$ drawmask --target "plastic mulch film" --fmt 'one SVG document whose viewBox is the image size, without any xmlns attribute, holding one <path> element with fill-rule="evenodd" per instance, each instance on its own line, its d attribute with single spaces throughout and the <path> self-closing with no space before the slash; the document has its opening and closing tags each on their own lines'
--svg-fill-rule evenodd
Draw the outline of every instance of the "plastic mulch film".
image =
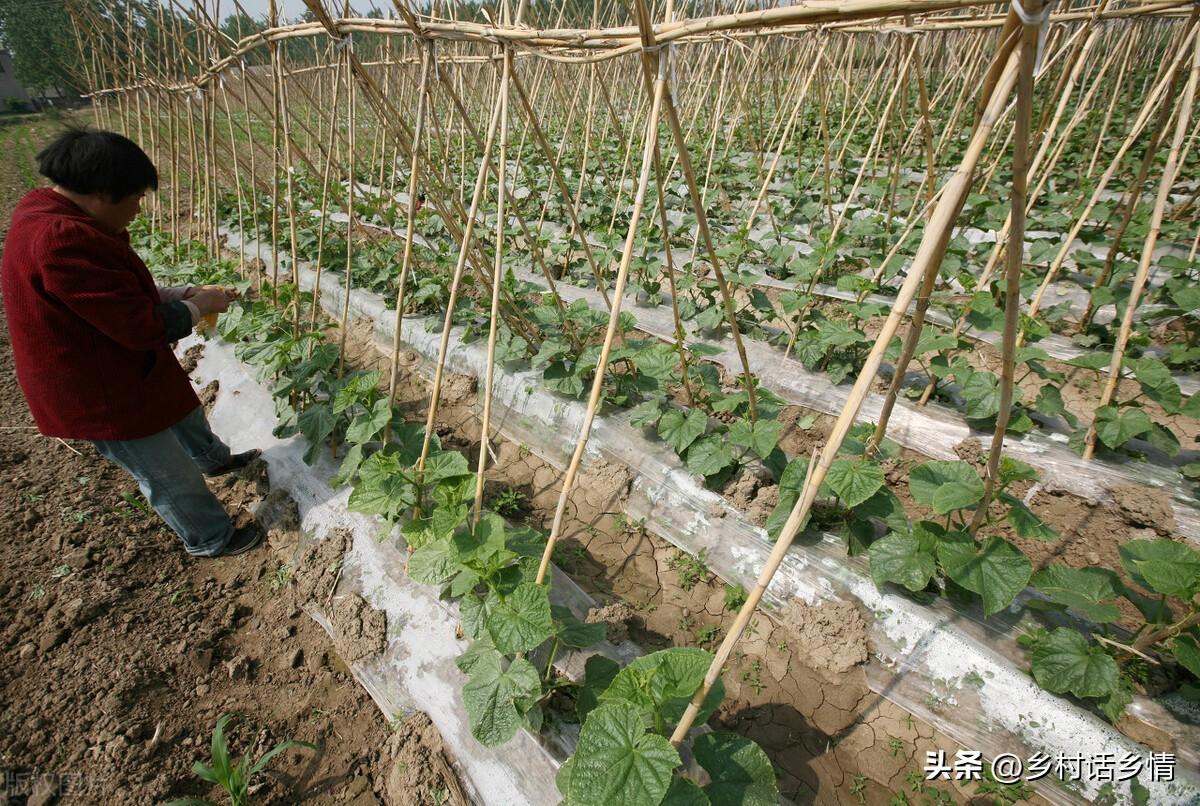
<svg viewBox="0 0 1200 806">
<path fill-rule="evenodd" d="M 984 621 L 978 612 L 957 609 L 943 600 L 930 607 L 876 588 L 860 562 L 846 556 L 840 539 L 829 535 L 796 542 L 772 583 L 765 599 L 776 608 L 799 596 L 810 604 L 820 600 L 855 600 L 875 616 L 867 621 L 871 656 L 867 677 L 873 691 L 925 720 L 969 750 L 980 750 L 987 759 L 1001 755 L 1130 753 L 1139 756 L 1148 770 L 1148 751 L 1088 711 L 1039 688 L 1024 670 L 1027 662 L 1015 641 L 1028 614 L 1021 598 L 1010 610 Z M 708 568 L 728 582 L 751 586 L 772 548 L 767 536 L 717 494 L 703 488 L 665 444 L 649 441 L 620 414 L 596 418 L 588 445 L 588 460 L 602 458 L 626 465 L 634 475 L 628 510 L 658 536 L 695 555 L 704 550 Z M 538 372 L 497 370 L 493 386 L 493 423 L 502 432 L 560 467 L 565 466 L 584 415 L 584 404 L 556 396 L 541 385 Z M 1200 731 L 1165 714 L 1154 726 L 1176 737 L 1180 765 L 1173 782 L 1153 782 L 1145 771 L 1140 778 L 1155 803 L 1183 803 L 1200 796 Z M 378 294 L 354 289 L 349 305 L 353 316 L 373 320 L 381 346 L 391 344 L 393 314 Z M 440 324 L 426 317 L 404 317 L 404 343 L 432 364 L 437 358 Z M 484 343 L 463 344 L 456 326 L 447 360 L 448 371 L 482 377 L 486 363 Z M 1054 804 L 1068 804 L 1099 795 L 1100 783 L 1080 781 L 1077 793 L 1042 779 L 1035 783 L 1041 795 Z M 935 453 L 944 441 L 946 454 L 963 437 L 929 443 L 936 431 L 954 424 L 926 424 L 920 435 L 922 453 Z M 913 422 L 901 427 L 899 404 L 889 434 L 900 443 L 915 438 Z M 330 311 L 341 311 L 342 289 L 326 285 L 321 302 Z M 301 285 L 311 288 L 313 273 L 301 266 Z M 639 328 L 653 331 L 642 318 L 654 311 L 637 310 Z M 559 286 L 565 301 L 584 290 Z M 783 374 L 776 354 L 772 376 Z M 765 356 L 759 356 L 757 367 L 769 366 Z M 229 237 L 235 249 L 239 241 L 235 233 Z"/>
<path fill-rule="evenodd" d="M 457 774 L 475 803 L 556 805 L 561 799 L 554 780 L 559 762 L 573 751 L 575 736 L 569 725 L 547 731 L 545 747 L 537 737 L 524 731 L 502 747 L 485 748 L 472 737 L 461 695 L 463 676 L 454 662 L 469 644 L 453 637 L 460 618 L 456 605 L 439 599 L 437 588 L 413 582 L 404 571 L 406 552 L 400 539 L 379 540 L 378 520 L 346 510 L 349 488 L 334 490 L 326 481 L 335 476 L 339 467 L 324 453 L 312 467 L 304 462 L 305 444 L 300 436 L 281 440 L 273 436 L 274 408 L 269 391 L 252 378 L 227 344 L 209 341 L 193 376 L 199 385 L 219 380 L 219 393 L 208 419 L 235 450 L 258 446 L 267 462 L 272 489 L 285 489 L 299 506 L 302 535 L 299 551 L 341 529 L 352 534 L 333 596 L 356 594 L 387 615 L 387 647 L 384 653 L 351 664 L 352 673 L 388 719 L 419 709 L 429 714 L 450 749 Z M 570 608 L 581 619 L 595 602 L 555 568 L 551 601 Z M 598 651 L 627 664 L 642 651 L 630 641 L 614 645 L 603 641 Z M 564 650 L 556 663 L 570 676 L 580 676 L 587 655 Z M 309 605 L 308 613 L 332 635 L 332 627 L 322 605 Z M 193 336 L 179 345 L 180 352 L 200 340 Z"/>
</svg>

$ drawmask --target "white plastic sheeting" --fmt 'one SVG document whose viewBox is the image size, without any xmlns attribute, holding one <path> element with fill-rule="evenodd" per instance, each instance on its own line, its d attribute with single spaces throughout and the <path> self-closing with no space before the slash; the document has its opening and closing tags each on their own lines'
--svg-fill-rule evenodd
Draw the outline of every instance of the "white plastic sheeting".
<svg viewBox="0 0 1200 806">
<path fill-rule="evenodd" d="M 810 602 L 822 599 L 855 599 L 875 614 L 867 623 L 873 657 L 867 675 L 873 690 L 930 723 L 965 747 L 994 757 L 1002 753 L 1033 754 L 1130 752 L 1147 759 L 1146 750 L 1088 711 L 1040 689 L 1025 672 L 1024 653 L 1016 645 L 1025 598 L 1001 615 L 984 621 L 977 612 L 958 610 L 942 600 L 930 607 L 876 588 L 859 561 L 847 558 L 839 538 L 826 534 L 819 543 L 793 547 L 768 591 L 767 600 L 777 607 L 798 596 Z M 627 510 L 661 537 L 696 555 L 704 549 L 708 567 L 728 582 L 751 585 L 772 548 L 764 532 L 690 475 L 667 445 L 650 441 L 621 414 L 596 418 L 586 458 L 602 457 L 628 466 L 635 477 Z M 583 420 L 584 404 L 550 394 L 534 371 L 497 371 L 493 387 L 494 425 L 509 438 L 524 443 L 553 464 L 564 467 Z M 1155 804 L 1191 803 L 1200 795 L 1200 729 L 1168 720 L 1156 726 L 1175 736 L 1182 766 L 1173 783 L 1142 780 Z M 349 303 L 353 317 L 373 320 L 381 345 L 390 345 L 394 314 L 377 294 L 354 289 Z M 404 343 L 430 363 L 436 359 L 441 323 L 426 317 L 404 317 Z M 486 359 L 484 343 L 462 344 L 460 328 L 454 328 L 447 363 L 449 371 L 482 377 Z M 1041 780 L 1038 791 L 1052 803 L 1074 803 L 1077 796 Z M 327 310 L 341 312 L 342 288 L 326 282 L 321 299 Z M 1099 782 L 1080 782 L 1079 793 L 1089 798 L 1099 794 Z M 301 265 L 301 286 L 312 287 L 313 272 Z M 236 248 L 240 239 L 231 234 L 230 243 Z"/>
</svg>

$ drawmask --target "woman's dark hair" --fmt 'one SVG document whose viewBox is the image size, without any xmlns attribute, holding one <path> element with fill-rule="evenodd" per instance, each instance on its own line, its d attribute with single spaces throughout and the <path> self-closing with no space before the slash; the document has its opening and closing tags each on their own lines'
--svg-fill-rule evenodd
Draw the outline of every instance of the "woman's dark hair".
<svg viewBox="0 0 1200 806">
<path fill-rule="evenodd" d="M 68 128 L 61 133 L 37 155 L 39 172 L 60 187 L 81 194 L 106 193 L 115 202 L 134 194 L 158 187 L 158 174 L 151 160 L 139 146 L 127 138 L 115 132 L 90 130 L 83 128 Z"/>
</svg>

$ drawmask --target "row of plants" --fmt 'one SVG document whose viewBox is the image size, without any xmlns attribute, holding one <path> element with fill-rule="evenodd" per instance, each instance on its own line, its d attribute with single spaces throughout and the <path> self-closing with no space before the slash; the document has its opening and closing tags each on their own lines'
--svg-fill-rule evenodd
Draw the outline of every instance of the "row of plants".
<svg viewBox="0 0 1200 806">
<path fill-rule="evenodd" d="M 932 484 L 963 492 L 962 503 L 950 510 L 942 498 L 934 512 L 946 522 L 909 521 L 894 494 L 886 489 L 882 470 L 865 455 L 866 425 L 856 439 L 848 442 L 821 494 L 822 527 L 842 529 L 850 554 L 864 554 L 877 584 L 895 583 L 911 592 L 981 602 L 988 616 L 1010 606 L 1031 581 L 1056 591 L 1045 571 L 1035 579 L 1032 563 L 1018 548 L 995 533 L 1001 521 L 1023 538 L 1051 541 L 1058 537 L 1027 507 L 1004 488 L 1010 483 L 1033 480 L 1033 469 L 1006 459 L 1010 474 L 1001 480 L 998 505 L 1005 509 L 973 534 L 961 522 L 983 495 L 983 483 L 966 463 L 927 463 L 914 474 L 939 472 Z M 782 403 L 754 381 L 759 403 L 758 418 L 749 418 L 747 390 L 723 386 L 717 367 L 702 360 L 718 350 L 696 343 L 681 356 L 673 345 L 634 338 L 635 319 L 622 315 L 621 342 L 610 357 L 605 402 L 629 409 L 630 423 L 668 444 L 694 473 L 716 490 L 746 463 L 762 463 L 781 486 L 781 500 L 767 526 L 773 536 L 795 502 L 807 459 L 789 462 L 777 445 L 783 428 L 776 418 Z M 577 398 L 590 386 L 606 315 L 579 302 L 563 307 L 538 296 L 534 285 L 518 285 L 510 273 L 508 280 L 522 319 L 533 327 L 532 342 L 502 326 L 497 357 L 511 367 L 526 365 L 542 370 L 547 388 Z M 1195 416 L 1197 396 L 1185 401 L 1167 366 L 1155 358 L 1129 358 L 1140 393 L 1097 414 L 1099 440 L 1114 451 L 1139 437 L 1172 456 L 1181 449 L 1172 432 L 1146 415 L 1141 404 L 1150 399 L 1168 412 Z M 1138 655 L 1089 638 L 1099 628 L 1070 620 L 1051 636 L 1063 643 L 1071 633 L 1123 669 L 1100 693 L 1079 683 L 1091 654 L 1077 658 L 1083 663 L 1057 677 L 1043 673 L 1047 652 L 1031 652 L 1037 680 L 1050 690 L 1095 699 L 1113 720 L 1123 710 L 1141 665 Z M 975 369 L 962 354 L 948 362 L 938 350 L 966 350 L 962 339 L 931 330 L 917 347 L 916 360 L 953 384 L 966 416 L 976 425 L 987 426 L 999 410 L 999 380 L 994 374 Z M 862 331 L 867 321 L 881 313 L 881 306 L 866 302 L 845 306 L 844 319 L 830 319 L 815 311 L 795 342 L 806 363 L 838 365 L 843 373 L 853 372 L 869 344 Z M 1049 356 L 1034 344 L 1019 355 L 1025 371 L 1045 380 L 1037 400 L 1018 405 L 1009 430 L 1030 431 L 1035 420 L 1062 417 L 1074 430 L 1073 441 L 1079 443 L 1085 430 L 1066 408 L 1057 387 L 1065 377 L 1047 367 Z M 1002 314 L 989 294 L 975 296 L 967 317 L 974 324 L 994 323 Z M 1141 634 L 1187 621 L 1160 607 L 1136 628 Z M 1107 363 L 1101 352 L 1075 359 L 1074 366 L 1097 371 Z M 459 321 L 485 323 L 469 299 L 457 312 Z M 782 297 L 783 304 L 797 310 L 812 301 L 797 294 Z M 911 491 L 918 505 L 934 507 L 927 487 Z M 447 273 L 447 261 L 418 267 L 418 273 Z M 1186 691 L 1193 669 L 1180 660 L 1178 678 Z M 1074 578 L 1078 570 L 1055 565 L 1054 578 Z M 1183 637 L 1180 652 L 1191 662 L 1189 637 Z M 1123 587 L 1114 590 L 1131 601 L 1140 594 Z M 425 220 L 426 231 L 436 232 L 436 222 Z"/>
<path fill-rule="evenodd" d="M 967 461 L 927 461 L 912 468 L 907 479 L 908 494 L 926 517 L 910 519 L 897 495 L 887 486 L 883 463 L 895 460 L 896 446 L 886 441 L 877 452 L 867 451 L 872 428 L 862 423 L 853 429 L 841 456 L 831 466 L 812 517 L 816 526 L 843 534 L 850 554 L 865 556 L 872 579 L 882 588 L 895 586 L 925 603 L 940 595 L 955 603 L 980 605 L 986 617 L 1023 605 L 1027 617 L 1020 643 L 1029 650 L 1032 677 L 1044 690 L 1076 697 L 1101 712 L 1113 723 L 1120 719 L 1136 688 L 1154 694 L 1173 689 L 1187 699 L 1200 701 L 1200 552 L 1180 541 L 1165 539 L 1134 539 L 1120 545 L 1120 559 L 1131 585 L 1109 568 L 1048 564 L 1037 570 L 1027 555 L 1003 535 L 1009 532 L 1025 540 L 1055 542 L 1060 536 L 1023 502 L 1017 488 L 1038 482 L 1038 472 L 1018 460 L 1002 456 L 994 499 L 981 524 L 971 529 L 972 515 L 986 493 L 984 479 Z M 809 460 L 803 456 L 788 463 L 781 485 L 780 501 L 767 522 L 768 533 L 776 537 L 801 492 Z M 1133 606 L 1141 619 L 1130 618 L 1117 605 L 1122 600 Z M 1018 602 L 1029 586 L 1040 595 Z"/>
<path fill-rule="evenodd" d="M 466 678 L 462 694 L 473 736 L 487 747 L 506 743 L 522 728 L 541 731 L 553 696 L 565 696 L 575 705 L 555 716 L 582 724 L 576 750 L 560 771 L 558 782 L 566 803 L 583 805 L 680 803 L 775 804 L 778 800 L 774 771 L 767 756 L 755 743 L 735 733 L 711 731 L 689 737 L 687 752 L 706 773 L 702 779 L 684 771 L 681 754 L 667 739 L 708 668 L 713 656 L 700 648 L 674 647 L 644 656 L 623 667 L 598 654 L 588 659 L 583 682 L 566 681 L 554 666 L 560 650 L 590 648 L 605 638 L 604 625 L 582 623 L 567 609 L 550 604 L 549 585 L 534 582 L 546 536 L 529 527 L 511 525 L 493 511 L 468 517 L 476 480 L 463 453 L 443 448 L 435 434 L 424 470 L 418 469 L 424 427 L 404 420 L 379 390 L 381 373 L 361 370 L 338 373 L 339 349 L 324 338 L 327 325 L 296 330 L 287 312 L 290 304 L 311 305 L 311 296 L 288 285 L 266 286 L 278 305 L 259 298 L 237 302 L 220 320 L 218 330 L 239 359 L 257 368 L 263 380 L 270 381 L 278 422 L 273 432 L 281 438 L 300 434 L 308 443 L 305 459 L 313 462 L 323 450 L 344 455 L 333 485 L 350 484 L 349 509 L 382 518 L 384 538 L 397 526 L 410 551 L 408 573 L 418 582 L 435 586 L 459 606 L 462 632 L 472 643 L 457 662 Z M 229 261 L 203 261 L 201 246 L 186 244 L 177 255 L 165 237 L 140 235 L 147 260 L 168 282 L 225 283 L 248 289 Z M 720 705 L 724 688 L 715 687 L 697 724 L 704 725 Z"/>
<path fill-rule="evenodd" d="M 1159 312 L 1174 319 L 1183 339 L 1160 347 L 1145 333 L 1135 334 L 1125 363 L 1141 383 L 1142 392 L 1089 412 L 1070 409 L 1058 388 L 1070 380 L 1066 372 L 1050 369 L 1051 357 L 1036 341 L 1051 332 L 1056 308 L 1047 309 L 1044 320 L 1025 319 L 1027 342 L 1017 357 L 1023 373 L 1044 380 L 1035 399 L 1022 401 L 1019 388 L 1009 432 L 1023 433 L 1042 427 L 1068 432 L 1070 445 L 1080 453 L 1091 421 L 1096 420 L 1100 449 L 1145 459 L 1149 448 L 1173 462 L 1184 447 L 1169 419 L 1178 415 L 1194 417 L 1200 402 L 1184 401 L 1172 373 L 1188 369 L 1196 352 L 1199 297 L 1192 293 L 1199 265 L 1168 257 L 1161 262 L 1174 273 L 1158 290 L 1170 304 Z M 737 231 L 720 250 L 730 282 L 738 292 L 737 321 L 743 333 L 776 344 L 811 369 L 825 372 L 834 383 L 844 383 L 858 373 L 869 348 L 868 323 L 887 310 L 882 304 L 861 300 L 868 293 L 888 290 L 886 284 L 876 287 L 858 272 L 887 245 L 873 240 L 858 247 L 857 269 L 837 276 L 837 288 L 859 295 L 858 303 L 820 304 L 812 289 L 829 259 L 817 252 L 806 257 L 781 244 L 769 248 Z M 984 253 L 960 235 L 952 240 L 942 273 L 965 292 L 937 291 L 932 302 L 963 325 L 957 334 L 928 323 L 913 360 L 929 380 L 904 391 L 913 398 L 938 399 L 957 408 L 973 426 L 985 429 L 993 425 L 999 402 L 999 377 L 973 360 L 976 347 L 969 337 L 973 330 L 999 333 L 1003 325 L 1003 296 L 997 280 L 988 289 L 975 289 L 976 280 L 966 267 L 983 259 Z M 431 270 L 417 273 L 409 295 L 413 311 L 435 312 L 447 296 L 447 280 L 454 257 L 447 247 L 452 241 L 437 215 L 427 211 L 417 218 L 427 245 L 416 246 L 416 263 Z M 698 261 L 675 277 L 681 320 L 695 324 L 701 334 L 719 339 L 728 328 L 717 285 Z M 390 296 L 400 244 L 382 236 L 355 248 L 353 267 L 356 283 Z M 638 240 L 633 283 L 642 304 L 662 304 L 665 298 L 662 256 L 655 251 L 663 236 L 656 222 L 650 222 Z M 587 260 L 570 242 L 542 237 L 528 243 L 561 278 L 569 275 L 582 284 L 595 284 Z M 757 274 L 739 269 L 761 259 L 771 265 L 786 265 L 798 288 L 772 299 L 756 286 Z M 586 385 L 587 363 L 565 360 L 552 366 L 546 382 L 558 391 L 579 396 Z M 312 203 L 299 194 L 298 253 L 314 260 L 321 221 L 311 215 Z M 323 256 L 332 267 L 344 265 L 344 229 L 325 226 Z M 611 268 L 620 253 L 615 232 L 597 237 L 593 251 L 597 264 Z M 381 197 L 368 197 L 359 203 L 359 215 L 382 222 L 398 208 Z M 480 310 L 471 310 L 473 279 L 468 273 L 466 296 L 455 316 L 469 327 L 487 323 Z M 1067 364 L 1096 372 L 1107 368 L 1111 353 L 1097 348 Z M 1111 325 L 1094 325 L 1106 333 L 1076 334 L 1078 343 L 1094 348 L 1112 342 Z M 1042 277 L 1036 260 L 1026 268 L 1026 293 L 1031 293 Z M 1047 262 L 1058 246 L 1036 242 L 1033 257 Z M 852 219 L 843 234 L 853 233 L 856 226 L 874 227 L 870 218 Z M 1190 462 L 1180 469 L 1188 478 L 1200 477 L 1200 463 Z M 524 259 L 525 251 L 509 249 L 509 259 L 515 264 Z M 513 223 L 508 234 L 520 242 L 524 230 Z M 891 358 L 899 356 L 901 342 L 896 338 L 888 350 Z M 1119 261 L 1117 266 L 1132 270 L 1133 263 Z M 264 229 L 270 216 L 258 217 Z M 1078 251 L 1080 261 L 1091 254 Z"/>
</svg>

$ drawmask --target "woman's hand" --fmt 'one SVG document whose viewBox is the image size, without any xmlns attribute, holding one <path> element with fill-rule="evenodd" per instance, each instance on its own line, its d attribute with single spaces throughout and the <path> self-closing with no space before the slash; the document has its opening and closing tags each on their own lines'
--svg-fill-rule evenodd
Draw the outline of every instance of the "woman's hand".
<svg viewBox="0 0 1200 806">
<path fill-rule="evenodd" d="M 213 286 L 206 286 L 195 289 L 191 296 L 184 296 L 187 300 L 196 306 L 202 316 L 214 313 L 220 313 L 227 310 L 231 301 L 237 298 L 238 294 L 237 290 Z"/>
</svg>

